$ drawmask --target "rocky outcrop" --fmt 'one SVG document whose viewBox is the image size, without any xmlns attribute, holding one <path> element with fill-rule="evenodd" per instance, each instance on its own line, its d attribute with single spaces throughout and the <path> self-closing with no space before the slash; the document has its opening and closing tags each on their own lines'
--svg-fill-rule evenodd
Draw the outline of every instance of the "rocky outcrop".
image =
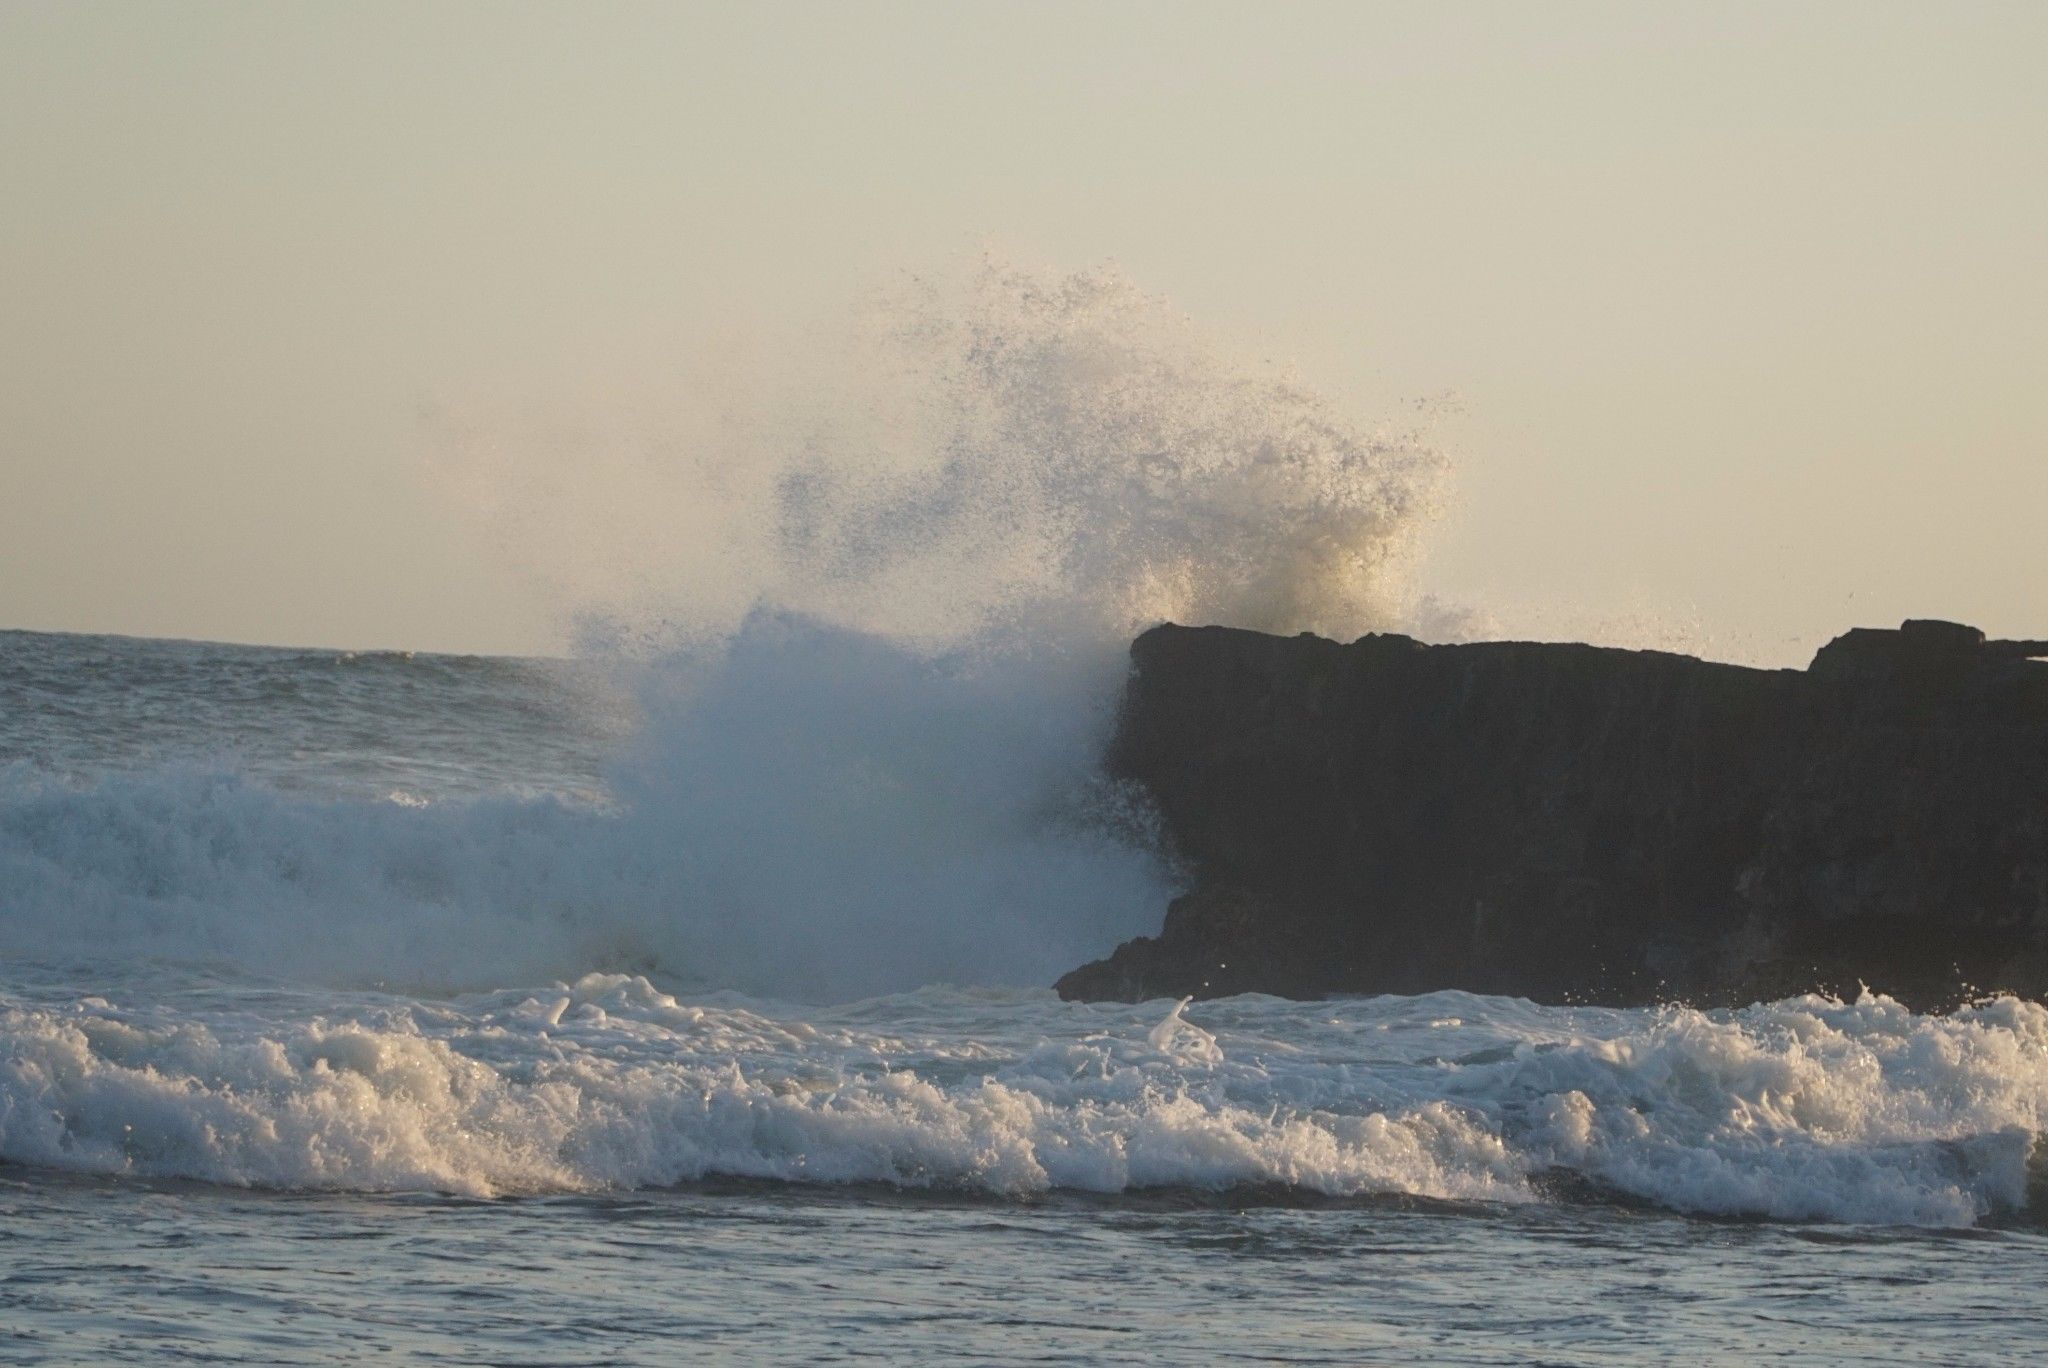
<svg viewBox="0 0 2048 1368">
<path fill-rule="evenodd" d="M 1856 629 L 1827 644 L 1805 671 L 1750 669 L 1668 654 L 1564 644 L 1492 643 L 1430 646 L 1400 635 L 1371 635 L 1349 644 L 1220 628 L 1158 627 L 1139 638 L 1110 769 L 1148 788 L 1190 879 L 1157 937 L 1134 940 L 1058 982 L 1063 997 L 1100 999 L 1263 992 L 1295 997 L 1458 988 L 1559 1002 L 1728 1004 L 1815 990 L 1854 994 L 1861 983 L 1927 1009 L 1993 990 L 2048 996 L 2048 662 L 2048 642 L 1995 642 L 1959 624 L 1916 620 L 1895 631 Z"/>
</svg>

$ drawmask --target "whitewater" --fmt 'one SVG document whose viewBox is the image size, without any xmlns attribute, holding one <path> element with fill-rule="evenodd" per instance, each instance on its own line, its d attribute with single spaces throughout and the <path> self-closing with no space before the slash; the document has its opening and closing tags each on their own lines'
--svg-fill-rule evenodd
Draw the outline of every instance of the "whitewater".
<svg viewBox="0 0 2048 1368">
<path fill-rule="evenodd" d="M 516 660 L 0 633 L 0 1362 L 657 1362 L 690 1355 L 789 1362 L 865 1354 L 1000 1361 L 1754 1361 L 2031 1362 L 2044 1327 L 2040 1135 L 2048 1126 L 2048 1009 L 2006 998 L 1922 1017 L 1881 996 L 1628 1011 L 1471 996 L 1074 1005 L 1050 993 L 1058 974 L 1156 926 L 1182 876 L 1143 799 L 1098 775 L 1131 631 L 1165 618 L 1345 633 L 1396 624 L 1450 635 L 1484 628 L 1414 596 L 1402 568 L 1445 475 L 1425 433 L 1359 426 L 1286 374 L 1232 362 L 1191 324 L 1111 273 L 1046 278 L 992 266 L 961 286 L 914 282 L 866 316 L 849 364 L 721 428 L 717 461 L 660 432 L 600 431 L 609 502 L 537 478 L 517 435 L 466 419 L 443 472 L 584 623 L 575 659 Z M 700 536 L 632 522 L 648 506 L 684 509 Z"/>
</svg>

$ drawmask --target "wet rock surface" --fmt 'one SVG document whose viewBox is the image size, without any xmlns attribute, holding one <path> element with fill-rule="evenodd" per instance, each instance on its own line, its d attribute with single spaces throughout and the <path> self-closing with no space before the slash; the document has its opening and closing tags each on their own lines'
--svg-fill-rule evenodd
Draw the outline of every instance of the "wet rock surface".
<svg viewBox="0 0 2048 1368">
<path fill-rule="evenodd" d="M 1751 669 L 1658 652 L 1514 642 L 1429 646 L 1400 635 L 1371 635 L 1349 644 L 1220 628 L 1159 627 L 1139 637 L 1110 769 L 1150 790 L 1190 881 L 1156 937 L 1136 939 L 1059 980 L 1061 996 L 1094 1000 L 1262 992 L 1291 997 L 1459 988 L 1553 1002 L 1734 1004 L 1813 990 L 1852 994 L 1863 984 L 1925 1010 L 1993 990 L 2048 997 L 2048 661 L 2048 642 L 1996 642 L 1961 624 L 1914 620 L 1895 630 L 1855 629 L 1827 644 L 1806 671 Z"/>
</svg>

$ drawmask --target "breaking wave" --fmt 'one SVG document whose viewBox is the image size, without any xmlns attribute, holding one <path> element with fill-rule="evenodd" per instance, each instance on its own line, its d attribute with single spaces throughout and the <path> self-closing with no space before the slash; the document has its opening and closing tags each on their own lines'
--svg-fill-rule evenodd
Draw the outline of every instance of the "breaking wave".
<svg viewBox="0 0 2048 1368">
<path fill-rule="evenodd" d="M 2026 1209 L 2029 1155 L 2048 1100 L 2048 1010 L 2004 999 L 1945 1018 L 1921 1018 L 1878 996 L 1849 1004 L 1808 997 L 1729 1013 L 1572 1011 L 1454 993 L 1307 1005 L 1248 998 L 1174 1009 L 1062 1005 L 1043 993 L 930 991 L 796 1017 L 760 1003 L 681 1003 L 637 977 L 593 975 L 537 993 L 507 992 L 435 1003 L 363 998 L 209 1011 L 171 1005 L 127 1010 L 94 997 L 53 1007 L 0 1001 L 0 1155 L 18 1162 L 269 1187 L 450 1191 L 480 1195 L 636 1188 L 723 1176 L 924 1186 L 1003 1195 L 1276 1185 L 1339 1197 L 1398 1194 L 1456 1201 L 1524 1203 L 1556 1194 L 1559 1182 L 1692 1213 L 1960 1226 Z"/>
<path fill-rule="evenodd" d="M 1345 632 L 1383 623 L 1399 609 L 1402 553 L 1429 510 L 1443 462 L 1417 435 L 1363 429 L 1281 371 L 1240 364 L 1169 307 L 1110 271 L 1055 277 L 990 264 L 953 282 L 915 281 L 869 308 L 831 366 L 796 367 L 805 383 L 734 413 L 732 396 L 695 395 L 695 407 L 727 415 L 709 437 L 662 429 L 643 413 L 523 444 L 528 427 L 452 422 L 448 478 L 589 630 L 641 718 L 602 773 L 603 803 L 481 797 L 411 765 L 393 802 L 362 801 L 362 754 L 429 744 L 380 715 L 395 708 L 477 727 L 466 754 L 534 755 L 539 726 L 496 705 L 493 674 L 393 659 L 354 692 L 320 691 L 328 732 L 288 747 L 290 794 L 236 763 L 0 777 L 0 952 L 44 958 L 147 953 L 332 984 L 473 990 L 608 969 L 650 973 L 665 982 L 827 1000 L 947 983 L 1039 984 L 1155 924 L 1171 886 L 1140 806 L 1096 775 L 1132 631 L 1165 616 Z M 347 799 L 304 791 L 343 757 L 354 766 Z M 166 692 L 152 712 L 191 711 L 178 679 L 150 675 L 135 687 Z M 219 734 L 261 729 L 264 696 L 220 721 Z M 182 680 L 209 701 L 221 675 Z"/>
</svg>

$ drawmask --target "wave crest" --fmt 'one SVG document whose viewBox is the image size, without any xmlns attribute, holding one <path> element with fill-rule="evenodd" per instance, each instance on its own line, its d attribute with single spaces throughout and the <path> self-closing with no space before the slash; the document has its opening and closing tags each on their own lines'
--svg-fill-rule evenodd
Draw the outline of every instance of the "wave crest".
<svg viewBox="0 0 2048 1368">
<path fill-rule="evenodd" d="M 1339 1197 L 1398 1194 L 1467 1201 L 1529 1202 L 1556 1192 L 1559 1172 L 1599 1190 L 1690 1212 L 1958 1227 L 2025 1208 L 2028 1157 L 2048 1099 L 2048 1010 L 2006 999 L 1944 1018 L 1918 1017 L 1886 999 L 1798 999 L 1733 1013 L 1568 1011 L 1456 993 L 1314 1005 L 1248 998 L 1182 1008 L 1088 1008 L 1037 995 L 937 991 L 797 1016 L 728 999 L 681 1003 L 637 977 L 594 975 L 536 993 L 508 992 L 438 1004 L 332 999 L 320 1010 L 124 1010 L 94 998 L 55 1007 L 0 1001 L 0 1158 L 100 1172 L 169 1175 L 256 1186 L 500 1193 L 651 1187 L 718 1176 L 930 1186 L 1012 1196 L 1042 1192 L 1276 1186 Z"/>
</svg>

